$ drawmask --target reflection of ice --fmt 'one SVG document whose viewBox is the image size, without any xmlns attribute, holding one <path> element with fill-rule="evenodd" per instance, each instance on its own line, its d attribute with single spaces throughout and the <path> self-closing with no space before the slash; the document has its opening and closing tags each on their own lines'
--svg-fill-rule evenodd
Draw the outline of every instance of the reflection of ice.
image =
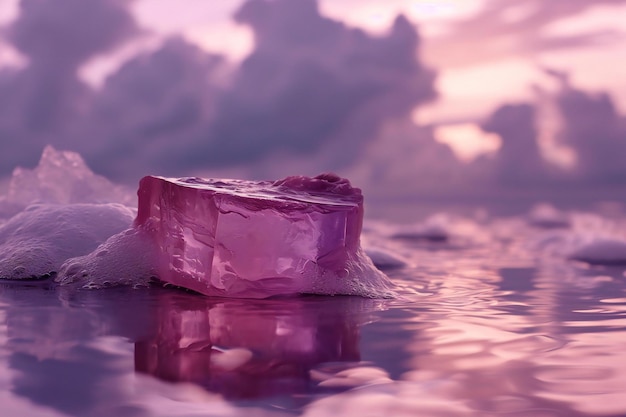
<svg viewBox="0 0 626 417">
<path fill-rule="evenodd" d="M 310 371 L 327 362 L 340 369 L 355 367 L 360 359 L 360 327 L 371 320 L 371 314 L 385 306 L 382 301 L 352 297 L 311 297 L 255 301 L 246 300 L 212 299 L 180 291 L 111 289 L 103 292 L 58 292 L 32 287 L 6 286 L 0 293 L 0 392 L 13 392 L 2 406 L 3 411 L 17 409 L 24 400 L 71 415 L 92 416 L 120 415 L 125 408 L 132 407 L 148 412 L 152 416 L 186 415 L 185 410 L 206 411 L 209 406 L 215 416 L 235 415 L 237 407 L 224 401 L 223 396 L 233 399 L 259 399 L 281 396 L 296 407 L 312 400 L 315 390 L 329 389 L 317 386 L 318 380 L 311 378 Z M 183 401 L 177 410 L 174 405 L 176 401 Z"/>
<path fill-rule="evenodd" d="M 174 293 L 169 297 L 162 298 L 157 311 L 157 328 L 153 335 L 135 344 L 135 364 L 137 371 L 151 374 L 164 380 L 193 382 L 230 397 L 241 398 L 252 398 L 306 391 L 311 383 L 309 371 L 318 365 L 327 362 L 359 362 L 359 328 L 365 318 L 358 310 L 375 308 L 376 302 L 372 300 L 348 298 L 342 300 L 313 298 L 257 301 L 215 300 L 200 298 L 181 298 Z"/>
</svg>

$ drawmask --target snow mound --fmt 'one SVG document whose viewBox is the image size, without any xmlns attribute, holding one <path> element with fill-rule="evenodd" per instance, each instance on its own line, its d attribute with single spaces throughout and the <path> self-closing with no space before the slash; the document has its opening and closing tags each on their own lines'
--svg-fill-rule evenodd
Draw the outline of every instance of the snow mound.
<svg viewBox="0 0 626 417">
<path fill-rule="evenodd" d="M 30 206 L 0 226 L 0 279 L 35 279 L 49 276 L 57 272 L 64 261 L 69 258 L 83 255 L 92 251 L 109 237 L 129 227 L 134 217 L 134 210 L 118 204 L 74 204 L 72 205 L 34 205 Z"/>
</svg>

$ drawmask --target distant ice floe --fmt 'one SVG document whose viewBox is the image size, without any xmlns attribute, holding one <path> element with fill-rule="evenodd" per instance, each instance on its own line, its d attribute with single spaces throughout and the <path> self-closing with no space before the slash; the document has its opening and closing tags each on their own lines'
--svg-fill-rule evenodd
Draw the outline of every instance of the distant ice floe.
<svg viewBox="0 0 626 417">
<path fill-rule="evenodd" d="M 434 242 L 446 242 L 450 239 L 452 234 L 451 227 L 451 221 L 447 216 L 440 214 L 428 218 L 422 223 L 415 224 L 399 228 L 390 235 L 391 238 L 396 239 L 419 240 Z"/>
<path fill-rule="evenodd" d="M 29 205 L 36 203 L 54 204 L 99 203 L 116 203 L 132 206 L 136 206 L 136 197 L 134 191 L 122 186 L 114 184 L 105 178 L 92 172 L 78 153 L 67 151 L 57 151 L 51 146 L 45 146 L 39 164 L 33 170 L 20 167 L 16 168 L 6 187 L 6 196 L 0 196 L 0 218 L 7 218 L 17 213 Z"/>
<path fill-rule="evenodd" d="M 392 269 L 401 268 L 407 265 L 408 261 L 404 259 L 390 250 L 379 247 L 365 247 L 364 250 L 373 263 L 376 267 L 382 270 L 387 270 Z"/>
<path fill-rule="evenodd" d="M 581 246 L 568 255 L 570 259 L 576 260 L 596 265 L 626 265 L 626 240 L 613 238 L 597 238 Z"/>
<path fill-rule="evenodd" d="M 571 226 L 571 219 L 569 214 L 559 210 L 547 203 L 539 203 L 532 208 L 526 217 L 528 224 L 535 227 L 548 229 L 557 228 L 567 228 Z"/>
<path fill-rule="evenodd" d="M 615 220 L 591 213 L 581 212 L 564 213 L 548 205 L 535 206 L 526 220 L 529 225 L 535 226 L 536 230 L 533 235 L 529 229 L 525 232 L 518 230 L 517 233 L 527 233 L 528 250 L 540 258 L 563 259 L 583 262 L 593 265 L 626 265 L 626 235 L 623 234 L 624 226 Z"/>
</svg>

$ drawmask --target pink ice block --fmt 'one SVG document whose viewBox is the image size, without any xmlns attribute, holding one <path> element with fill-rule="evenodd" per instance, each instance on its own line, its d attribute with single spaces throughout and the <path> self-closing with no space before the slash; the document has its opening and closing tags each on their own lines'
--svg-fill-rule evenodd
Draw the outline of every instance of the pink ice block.
<svg viewBox="0 0 626 417">
<path fill-rule="evenodd" d="M 296 176 L 274 181 L 211 180 L 196 178 L 177 179 L 149 176 L 140 181 L 136 226 L 145 228 L 155 241 L 160 252 L 158 270 L 160 280 L 209 295 L 254 298 L 303 293 L 334 294 L 359 294 L 359 288 L 375 286 L 386 279 L 362 253 L 359 243 L 363 217 L 363 199 L 360 189 L 352 187 L 348 181 L 333 174 L 325 174 L 312 178 Z M 360 280 L 369 281 L 364 287 Z"/>
</svg>

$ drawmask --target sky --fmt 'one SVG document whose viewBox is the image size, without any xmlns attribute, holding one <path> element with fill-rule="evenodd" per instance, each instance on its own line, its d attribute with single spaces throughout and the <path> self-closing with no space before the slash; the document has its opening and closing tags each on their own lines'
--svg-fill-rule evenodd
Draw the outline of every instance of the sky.
<svg viewBox="0 0 626 417">
<path fill-rule="evenodd" d="M 0 176 L 8 175 L 16 165 L 34 166 L 45 143 L 80 152 L 94 170 L 115 180 L 132 183 L 144 174 L 187 175 L 279 176 L 333 170 L 378 193 L 453 193 L 471 188 L 480 192 L 597 188 L 626 185 L 626 169 L 619 163 L 626 149 L 626 80 L 618 63 L 626 61 L 626 0 L 437 0 L 220 0 L 216 1 L 186 0 L 184 6 L 173 0 L 0 0 L 0 146 Z"/>
</svg>

